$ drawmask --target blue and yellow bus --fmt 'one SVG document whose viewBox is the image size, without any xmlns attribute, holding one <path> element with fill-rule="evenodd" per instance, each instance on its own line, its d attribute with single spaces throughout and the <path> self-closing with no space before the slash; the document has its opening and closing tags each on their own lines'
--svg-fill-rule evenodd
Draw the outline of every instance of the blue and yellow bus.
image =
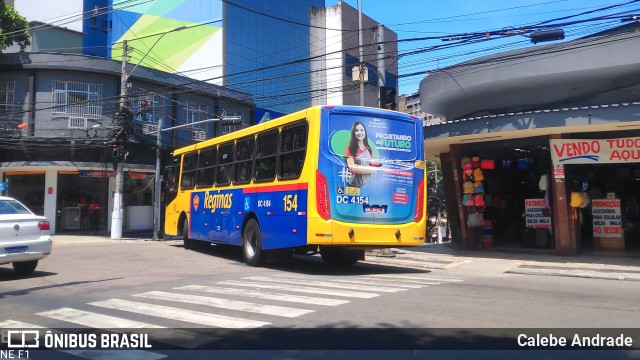
<svg viewBox="0 0 640 360">
<path fill-rule="evenodd" d="M 195 248 L 212 243 L 242 246 L 246 264 L 253 266 L 263 265 L 269 252 L 279 250 L 294 253 L 311 253 L 319 251 L 323 261 L 332 264 L 351 264 L 363 259 L 366 249 L 424 245 L 426 233 L 426 182 L 423 143 L 423 127 L 420 119 L 395 111 L 353 106 L 317 106 L 173 151 L 175 170 L 166 183 L 165 235 L 183 237 L 185 248 Z"/>
</svg>

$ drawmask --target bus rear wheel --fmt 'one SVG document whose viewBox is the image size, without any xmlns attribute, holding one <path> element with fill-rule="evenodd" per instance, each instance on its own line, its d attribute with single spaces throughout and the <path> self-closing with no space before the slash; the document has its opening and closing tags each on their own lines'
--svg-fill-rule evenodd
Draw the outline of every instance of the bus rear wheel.
<svg viewBox="0 0 640 360">
<path fill-rule="evenodd" d="M 262 266 L 265 264 L 266 254 L 262 247 L 262 240 L 260 227 L 258 223 L 255 219 L 249 219 L 244 228 L 243 235 L 243 240 L 242 244 L 244 260 L 247 265 L 252 266 Z"/>
</svg>

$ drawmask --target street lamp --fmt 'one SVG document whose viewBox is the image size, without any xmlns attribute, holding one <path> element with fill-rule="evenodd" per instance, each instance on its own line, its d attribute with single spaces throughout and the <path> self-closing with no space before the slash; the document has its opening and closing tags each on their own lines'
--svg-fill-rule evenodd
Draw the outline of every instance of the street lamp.
<svg viewBox="0 0 640 360">
<path fill-rule="evenodd" d="M 111 230 L 111 239 L 116 240 L 120 240 L 122 236 L 123 198 L 123 191 L 124 173 L 123 160 L 118 160 L 116 168 L 115 189 L 114 193 L 112 217 Z M 169 33 L 186 29 L 186 26 L 181 26 L 162 33 L 150 47 L 148 50 L 135 66 L 127 73 L 126 68 L 129 49 L 127 45 L 127 40 L 123 40 L 123 49 L 121 71 L 121 83 L 119 105 L 118 112 L 124 108 L 127 91 L 128 79 L 133 72 L 141 63 L 151 51 L 156 44 L 166 35 Z M 128 119 L 121 119 L 121 121 L 128 121 Z"/>
</svg>

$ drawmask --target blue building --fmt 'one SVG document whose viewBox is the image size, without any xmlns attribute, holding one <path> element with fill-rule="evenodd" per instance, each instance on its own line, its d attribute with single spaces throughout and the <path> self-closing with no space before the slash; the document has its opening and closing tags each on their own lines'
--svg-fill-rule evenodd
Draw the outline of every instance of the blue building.
<svg viewBox="0 0 640 360">
<path fill-rule="evenodd" d="M 85 54 L 106 57 L 117 60 L 121 59 L 123 40 L 133 49 L 130 62 L 168 72 L 173 72 L 199 80 L 229 87 L 253 94 L 258 107 L 271 109 L 281 113 L 286 113 L 310 106 L 311 70 L 310 62 L 306 60 L 310 57 L 310 13 L 312 9 L 325 7 L 324 0 L 304 0 L 248 1 L 241 2 L 200 0 L 135 2 L 120 0 L 84 0 L 82 29 L 86 34 L 83 44 Z"/>
</svg>

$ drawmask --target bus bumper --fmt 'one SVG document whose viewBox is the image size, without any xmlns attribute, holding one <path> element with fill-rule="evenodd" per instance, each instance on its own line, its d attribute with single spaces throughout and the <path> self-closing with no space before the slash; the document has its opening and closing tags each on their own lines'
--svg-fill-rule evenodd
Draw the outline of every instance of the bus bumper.
<svg viewBox="0 0 640 360">
<path fill-rule="evenodd" d="M 412 246 L 420 246 L 424 245 L 426 237 L 426 225 L 424 221 L 417 223 L 391 225 L 385 224 L 359 224 L 342 222 L 334 220 L 326 221 L 320 218 L 312 219 L 310 218 L 308 222 L 309 226 L 308 231 L 308 245 L 323 245 L 346 246 L 373 248 Z"/>
</svg>

